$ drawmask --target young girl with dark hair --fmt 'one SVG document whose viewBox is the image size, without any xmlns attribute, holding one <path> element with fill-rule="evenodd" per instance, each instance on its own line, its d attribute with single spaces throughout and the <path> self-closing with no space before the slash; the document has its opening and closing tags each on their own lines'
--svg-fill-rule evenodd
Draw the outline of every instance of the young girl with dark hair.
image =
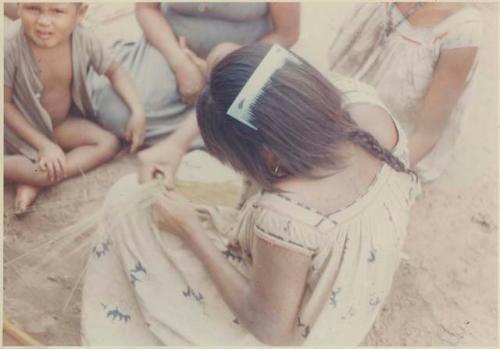
<svg viewBox="0 0 500 349">
<path fill-rule="evenodd" d="M 306 62 L 280 46 L 250 45 L 232 52 L 213 68 L 210 80 L 197 102 L 197 117 L 202 136 L 210 153 L 260 184 L 264 188 L 248 200 L 240 211 L 228 208 L 195 205 L 173 191 L 154 189 L 151 183 L 139 185 L 135 176 L 124 178 L 115 185 L 107 197 L 99 230 L 101 238 L 89 263 L 83 294 L 82 331 L 83 344 L 172 345 L 357 345 L 364 339 L 389 292 L 405 235 L 410 207 L 419 190 L 417 179 L 407 168 L 406 137 L 371 88 L 350 80 L 338 79 L 332 84 Z M 120 203 L 131 206 L 126 210 L 115 210 Z"/>
</svg>

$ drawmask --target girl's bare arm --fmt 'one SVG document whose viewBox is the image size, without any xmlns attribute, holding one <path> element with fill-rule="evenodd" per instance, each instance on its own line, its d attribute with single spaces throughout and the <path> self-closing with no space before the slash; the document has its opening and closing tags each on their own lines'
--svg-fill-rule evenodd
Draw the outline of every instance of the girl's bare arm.
<svg viewBox="0 0 500 349">
<path fill-rule="evenodd" d="M 137 3 L 135 6 L 135 11 L 138 22 L 143 31 L 146 38 L 150 43 L 160 51 L 167 60 L 170 66 L 175 70 L 176 67 L 185 63 L 186 58 L 179 45 L 176 37 L 169 24 L 160 11 L 160 3 Z"/>
<path fill-rule="evenodd" d="M 410 164 L 412 168 L 431 151 L 438 141 L 447 124 L 450 115 L 463 91 L 467 77 L 473 65 L 477 52 L 477 48 L 473 47 L 459 48 L 449 49 L 442 51 L 434 72 L 434 75 L 415 124 L 415 128 L 409 139 L 409 148 Z"/>
<path fill-rule="evenodd" d="M 300 3 L 270 3 L 269 8 L 273 25 L 273 31 L 262 37 L 259 41 L 265 43 L 271 44 L 276 43 L 286 47 L 290 47 L 298 40 L 300 31 Z"/>
<path fill-rule="evenodd" d="M 213 243 L 202 226 L 192 205 L 178 193 L 169 191 L 163 194 L 153 208 L 153 218 L 158 227 L 163 230 L 177 235 L 185 241 L 202 262 L 222 297 L 240 323 L 259 340 L 265 344 L 280 345 L 288 345 L 297 344 L 302 337 L 297 332 L 297 324 L 299 308 L 302 301 L 311 260 L 309 256 L 268 242 L 258 237 L 252 258 L 252 275 L 247 279 L 235 269 L 221 252 Z"/>
</svg>

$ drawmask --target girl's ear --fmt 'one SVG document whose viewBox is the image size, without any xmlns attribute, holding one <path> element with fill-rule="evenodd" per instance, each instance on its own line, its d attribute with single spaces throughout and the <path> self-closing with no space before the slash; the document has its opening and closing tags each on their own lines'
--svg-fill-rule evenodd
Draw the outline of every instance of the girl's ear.
<svg viewBox="0 0 500 349">
<path fill-rule="evenodd" d="M 270 172 L 273 173 L 274 170 L 280 166 L 280 162 L 276 155 L 265 145 L 261 148 L 262 155 Z"/>
<path fill-rule="evenodd" d="M 88 4 L 81 4 L 78 9 L 77 18 L 78 23 L 82 23 L 81 22 L 84 18 L 88 8 Z"/>
</svg>

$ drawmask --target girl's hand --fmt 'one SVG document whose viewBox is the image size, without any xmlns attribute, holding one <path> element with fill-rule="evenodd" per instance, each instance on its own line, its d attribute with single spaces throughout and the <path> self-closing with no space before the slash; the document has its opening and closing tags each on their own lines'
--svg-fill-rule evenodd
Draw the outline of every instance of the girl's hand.
<svg viewBox="0 0 500 349">
<path fill-rule="evenodd" d="M 175 73 L 178 86 L 178 91 L 180 95 L 182 102 L 190 106 L 194 105 L 195 102 L 203 87 L 205 83 L 205 79 L 203 75 L 195 64 L 188 58 L 185 62 L 176 69 L 175 68 Z"/>
<path fill-rule="evenodd" d="M 145 117 L 144 112 L 140 111 L 141 112 L 135 112 L 130 115 L 129 119 L 125 133 L 125 138 L 130 144 L 130 153 L 135 153 L 142 144 L 143 144 L 145 131 Z"/>
<path fill-rule="evenodd" d="M 191 203 L 186 198 L 180 194 L 172 191 L 168 191 L 160 197 L 158 201 L 152 206 L 152 217 L 154 222 L 160 229 L 176 235 L 186 241 L 191 241 L 202 228 L 197 214 Z"/>
<path fill-rule="evenodd" d="M 179 46 L 191 61 L 199 70 L 201 72 L 205 79 L 207 79 L 209 74 L 208 73 L 209 69 L 208 68 L 207 60 L 205 60 L 196 55 L 187 45 L 185 37 L 180 36 L 179 41 Z"/>
<path fill-rule="evenodd" d="M 39 149 L 39 166 L 42 171 L 46 171 L 51 182 L 58 181 L 64 178 L 65 174 L 65 170 L 66 162 L 65 155 L 62 149 L 55 143 L 48 141 Z"/>
<path fill-rule="evenodd" d="M 175 174 L 183 156 L 184 152 L 173 142 L 168 142 L 153 146 L 138 153 L 139 165 L 139 182 L 143 183 L 152 180 L 158 175 L 162 176 L 165 187 L 170 190 L 174 188 L 175 180 Z"/>
</svg>

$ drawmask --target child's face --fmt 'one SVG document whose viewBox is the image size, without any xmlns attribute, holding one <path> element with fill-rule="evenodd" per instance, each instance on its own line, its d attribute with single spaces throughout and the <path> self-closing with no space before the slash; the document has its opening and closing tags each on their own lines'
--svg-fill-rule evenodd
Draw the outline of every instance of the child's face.
<svg viewBox="0 0 500 349">
<path fill-rule="evenodd" d="M 18 11 L 20 16 L 25 34 L 32 43 L 39 47 L 46 48 L 52 48 L 69 39 L 76 26 L 83 18 L 86 9 L 85 6 L 74 3 L 19 3 Z"/>
</svg>

